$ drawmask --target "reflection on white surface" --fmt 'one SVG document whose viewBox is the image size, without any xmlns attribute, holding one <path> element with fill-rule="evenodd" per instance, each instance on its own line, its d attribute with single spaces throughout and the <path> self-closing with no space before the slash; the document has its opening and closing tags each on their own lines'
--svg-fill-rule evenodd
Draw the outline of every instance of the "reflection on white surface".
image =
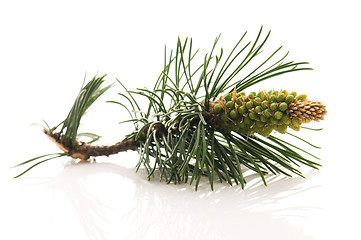
<svg viewBox="0 0 361 240">
<path fill-rule="evenodd" d="M 280 239 L 315 239 L 305 234 L 302 227 L 288 223 L 287 217 L 304 218 L 310 212 L 323 210 L 316 207 L 304 205 L 301 201 L 290 205 L 281 205 L 284 201 L 293 196 L 309 190 L 300 186 L 305 180 L 301 178 L 284 179 L 272 176 L 268 177 L 269 186 L 265 188 L 258 178 L 249 177 L 248 183 L 244 191 L 238 186 L 230 187 L 226 184 L 216 183 L 214 192 L 210 191 L 209 185 L 205 182 L 200 186 L 198 191 L 194 192 L 194 187 L 187 184 L 175 185 L 168 185 L 155 179 L 147 181 L 145 172 L 135 173 L 134 168 L 128 168 L 112 163 L 66 165 L 61 173 L 56 177 L 48 179 L 37 179 L 33 186 L 45 185 L 51 194 L 48 204 L 48 210 L 43 213 L 42 219 L 46 218 L 46 225 L 39 228 L 40 235 L 45 235 L 44 231 L 52 234 L 50 239 L 59 239 L 77 236 L 78 239 L 233 239 L 237 236 L 247 239 L 261 239 L 276 236 Z M 315 173 L 311 173 L 306 177 L 310 178 Z M 35 236 L 41 239 L 45 236 Z"/>
</svg>

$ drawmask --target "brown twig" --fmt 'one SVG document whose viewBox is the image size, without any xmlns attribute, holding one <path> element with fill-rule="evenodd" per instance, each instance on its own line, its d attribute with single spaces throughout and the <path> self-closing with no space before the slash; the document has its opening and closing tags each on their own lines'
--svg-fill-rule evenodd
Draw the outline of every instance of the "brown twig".
<svg viewBox="0 0 361 240">
<path fill-rule="evenodd" d="M 107 156 L 121 152 L 129 150 L 136 150 L 141 142 L 141 138 L 136 141 L 132 139 L 123 142 L 108 146 L 98 146 L 85 143 L 86 142 L 76 141 L 74 145 L 72 145 L 70 140 L 65 138 L 60 134 L 52 131 L 52 130 L 48 131 L 44 129 L 44 133 L 48 136 L 50 140 L 54 142 L 59 148 L 70 156 L 75 159 L 87 160 L 91 157 L 102 156 Z"/>
<path fill-rule="evenodd" d="M 66 138 L 65 136 L 59 133 L 53 131 L 56 129 L 54 128 L 49 131 L 45 129 L 43 131 L 49 138 L 52 141 L 63 151 L 73 158 L 76 159 L 87 160 L 91 157 L 102 156 L 107 156 L 130 150 L 136 150 L 140 146 L 141 142 L 145 141 L 148 130 L 148 128 L 144 129 L 142 133 L 137 140 L 131 139 L 113 145 L 107 146 L 100 146 L 88 144 L 84 142 L 77 141 L 73 144 L 71 140 Z M 163 124 L 155 124 L 151 130 L 153 131 L 157 131 L 159 137 L 161 137 L 161 132 L 164 133 L 168 131 Z"/>
</svg>

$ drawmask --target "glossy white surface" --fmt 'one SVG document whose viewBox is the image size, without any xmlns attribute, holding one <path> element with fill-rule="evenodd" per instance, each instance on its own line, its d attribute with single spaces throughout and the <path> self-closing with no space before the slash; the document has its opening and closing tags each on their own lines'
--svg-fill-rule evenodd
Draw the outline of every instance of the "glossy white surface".
<svg viewBox="0 0 361 240">
<path fill-rule="evenodd" d="M 46 1 L 13 1 L 0 4 L 0 24 L 1 113 L 0 210 L 0 239 L 256 239 L 298 239 L 302 240 L 345 239 L 361 239 L 359 224 L 361 212 L 359 182 L 360 157 L 359 100 L 359 59 L 361 55 L 359 26 L 360 18 L 356 1 L 305 1 L 295 4 L 288 1 L 262 1 L 255 3 L 196 1 L 142 1 L 135 3 L 120 3 L 116 1 L 63 1 L 57 4 Z M 273 49 L 281 45 L 290 52 L 289 60 L 310 61 L 314 71 L 295 73 L 257 85 L 254 89 L 283 88 L 307 93 L 310 98 L 318 99 L 327 105 L 328 114 L 325 121 L 312 126 L 325 128 L 320 132 L 301 132 L 301 136 L 322 147 L 320 151 L 301 145 L 321 157 L 323 166 L 319 172 L 304 168 L 306 179 L 268 176 L 268 187 L 264 187 L 258 178 L 250 176 L 245 191 L 238 186 L 230 187 L 222 183 L 215 184 L 215 191 L 211 192 L 205 178 L 197 192 L 190 185 L 168 185 L 155 179 L 147 181 L 144 171 L 136 173 L 134 167 L 139 157 L 133 152 L 122 153 L 108 158 L 99 158 L 95 164 L 73 164 L 67 159 L 51 161 L 39 166 L 20 179 L 11 179 L 21 170 L 8 167 L 35 156 L 59 151 L 41 132 L 41 128 L 28 126 L 44 119 L 52 125 L 58 124 L 65 116 L 79 89 L 86 71 L 89 79 L 96 73 L 108 73 L 108 83 L 118 78 L 130 88 L 149 86 L 157 77 L 163 65 L 164 43 L 169 49 L 175 47 L 177 36 L 192 36 L 194 48 L 201 48 L 203 54 L 209 51 L 215 37 L 222 32 L 220 46 L 229 51 L 245 30 L 249 30 L 249 40 L 253 40 L 262 23 L 266 31 L 273 29 L 266 49 Z M 105 104 L 104 100 L 118 100 L 116 94 L 121 89 L 116 86 L 97 103 L 85 118 L 82 128 L 103 135 L 102 144 L 119 141 L 130 129 L 116 124 L 128 117 L 116 106 Z"/>
</svg>

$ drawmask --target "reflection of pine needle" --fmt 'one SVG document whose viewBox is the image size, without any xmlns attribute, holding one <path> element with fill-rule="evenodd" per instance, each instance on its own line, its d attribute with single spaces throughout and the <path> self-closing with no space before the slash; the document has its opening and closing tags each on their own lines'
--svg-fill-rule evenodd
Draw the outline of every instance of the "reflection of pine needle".
<svg viewBox="0 0 361 240">
<path fill-rule="evenodd" d="M 124 108 L 130 115 L 130 120 L 124 121 L 134 123 L 134 131 L 125 137 L 122 142 L 109 146 L 96 146 L 77 140 L 82 135 L 77 132 L 81 118 L 92 103 L 111 86 L 101 87 L 105 77 L 95 77 L 81 89 L 67 118 L 56 127 L 44 130 L 47 136 L 65 152 L 57 157 L 66 155 L 84 160 L 97 156 L 106 156 L 129 150 L 138 150 L 140 157 L 137 167 L 144 166 L 151 178 L 157 171 L 166 182 L 194 182 L 197 189 L 201 176 L 207 176 L 212 189 L 214 180 L 226 181 L 230 184 L 241 184 L 242 189 L 246 183 L 243 174 L 245 168 L 252 170 L 259 175 L 266 184 L 264 175 L 268 173 L 291 175 L 292 173 L 303 176 L 297 168 L 300 163 L 318 169 L 319 164 L 301 155 L 300 151 L 318 159 L 299 147 L 272 135 L 274 130 L 285 134 L 289 128 L 298 131 L 302 124 L 323 119 L 326 112 L 323 103 L 307 100 L 307 95 L 284 91 L 267 91 L 252 92 L 246 95 L 243 91 L 253 85 L 281 74 L 310 69 L 307 62 L 284 62 L 288 52 L 277 59 L 273 60 L 282 48 L 277 49 L 252 69 L 254 59 L 260 55 L 270 33 L 262 39 L 262 27 L 254 42 L 243 43 L 246 33 L 240 39 L 224 61 L 222 48 L 217 56 L 214 52 L 219 36 L 215 41 L 210 53 L 205 55 L 203 63 L 199 66 L 193 67 L 193 60 L 198 52 L 193 50 L 193 39 L 186 39 L 183 43 L 178 39 L 176 50 L 167 55 L 166 49 L 164 67 L 152 90 L 140 88 L 130 92 L 119 80 L 117 80 L 126 93 L 119 93 L 124 101 L 109 101 Z M 145 97 L 149 103 L 146 109 L 141 109 L 136 97 Z M 97 140 L 98 135 L 86 133 L 93 141 Z M 307 143 L 307 141 L 293 134 L 289 134 L 297 139 Z"/>
</svg>

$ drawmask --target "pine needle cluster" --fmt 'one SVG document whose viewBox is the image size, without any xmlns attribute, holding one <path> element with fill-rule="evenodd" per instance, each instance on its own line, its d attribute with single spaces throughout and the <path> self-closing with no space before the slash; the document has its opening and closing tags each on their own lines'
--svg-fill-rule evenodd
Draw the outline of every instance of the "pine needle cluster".
<svg viewBox="0 0 361 240">
<path fill-rule="evenodd" d="M 215 54 L 219 36 L 216 38 L 210 53 L 205 55 L 201 64 L 194 66 L 194 60 L 199 52 L 193 49 L 193 40 L 188 38 L 182 41 L 178 38 L 176 49 L 169 52 L 165 49 L 163 69 L 152 89 L 140 88 L 133 91 L 128 90 L 122 82 L 117 80 L 124 91 L 118 95 L 123 99 L 119 101 L 110 101 L 124 108 L 130 115 L 129 120 L 123 122 L 132 122 L 135 129 L 121 141 L 111 146 L 99 146 L 79 141 L 78 129 L 81 118 L 90 105 L 111 86 L 102 86 L 105 77 L 96 77 L 83 87 L 66 119 L 54 128 L 46 127 L 44 131 L 48 137 L 58 145 L 63 152 L 51 155 L 44 155 L 19 164 L 23 165 L 35 161 L 39 161 L 16 177 L 20 176 L 38 164 L 59 157 L 68 156 L 85 160 L 97 156 L 106 156 L 128 150 L 138 150 L 139 158 L 136 168 L 144 167 L 148 172 L 148 179 L 157 174 L 160 179 L 169 183 L 191 182 L 197 190 L 201 177 L 208 177 L 212 191 L 215 181 L 224 181 L 231 185 L 239 184 L 244 188 L 246 181 L 244 173 L 247 168 L 258 174 L 266 185 L 265 174 L 303 175 L 297 168 L 302 164 L 316 169 L 321 165 L 316 162 L 318 158 L 293 144 L 273 135 L 274 130 L 286 134 L 289 128 L 298 131 L 302 124 L 323 119 L 326 112 L 325 107 L 322 103 L 308 100 L 306 95 L 283 91 L 267 91 L 251 92 L 247 96 L 244 90 L 256 84 L 282 74 L 311 69 L 306 62 L 284 61 L 289 53 L 281 54 L 281 47 L 262 59 L 262 52 L 271 32 L 264 35 L 262 27 L 254 41 L 245 42 L 246 32 L 226 57 L 222 48 Z M 146 109 L 140 108 L 139 97 L 146 98 L 148 102 Z M 98 135 L 86 133 L 93 140 L 97 139 Z M 307 142 L 294 134 L 289 135 Z M 256 58 L 259 62 L 254 68 Z"/>
</svg>

